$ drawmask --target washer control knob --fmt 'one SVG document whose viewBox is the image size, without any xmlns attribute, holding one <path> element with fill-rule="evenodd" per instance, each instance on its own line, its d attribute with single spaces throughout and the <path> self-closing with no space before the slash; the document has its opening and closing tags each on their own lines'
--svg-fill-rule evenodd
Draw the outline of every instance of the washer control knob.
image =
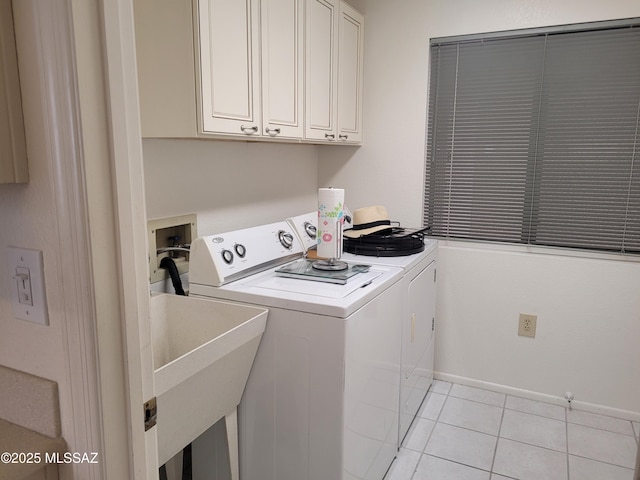
<svg viewBox="0 0 640 480">
<path fill-rule="evenodd" d="M 293 244 L 293 235 L 290 233 L 283 230 L 278 231 L 278 238 L 280 242 L 285 248 L 290 249 L 292 248 Z"/>
<path fill-rule="evenodd" d="M 234 256 L 232 252 L 230 250 L 224 249 L 221 253 L 223 261 L 228 264 L 230 264 L 233 262 Z"/>
<path fill-rule="evenodd" d="M 307 235 L 312 239 L 316 239 L 317 229 L 315 225 L 314 225 L 310 222 L 305 222 L 304 225 L 304 229 Z"/>
<path fill-rule="evenodd" d="M 234 249 L 236 253 L 240 258 L 244 258 L 246 254 L 246 248 L 244 245 L 240 244 L 236 244 L 234 247 Z"/>
</svg>

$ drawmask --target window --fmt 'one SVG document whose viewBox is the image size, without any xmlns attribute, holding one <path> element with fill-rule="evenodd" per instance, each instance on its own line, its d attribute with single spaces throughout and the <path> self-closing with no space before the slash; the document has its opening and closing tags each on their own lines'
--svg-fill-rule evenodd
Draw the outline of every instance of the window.
<svg viewBox="0 0 640 480">
<path fill-rule="evenodd" d="M 432 40 L 424 211 L 424 221 L 434 236 L 455 239 L 467 239 L 579 248 L 639 254 L 640 249 L 640 24 L 639 20 L 623 23 L 605 23 L 532 31 Z"/>
</svg>

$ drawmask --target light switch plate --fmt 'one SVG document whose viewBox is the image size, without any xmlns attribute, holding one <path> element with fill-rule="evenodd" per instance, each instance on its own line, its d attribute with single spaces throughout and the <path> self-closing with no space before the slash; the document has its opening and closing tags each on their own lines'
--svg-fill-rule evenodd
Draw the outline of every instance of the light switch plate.
<svg viewBox="0 0 640 480">
<path fill-rule="evenodd" d="M 12 247 L 7 247 L 6 253 L 11 297 L 14 317 L 20 319 L 48 326 L 48 312 L 46 300 L 42 251 Z"/>
</svg>

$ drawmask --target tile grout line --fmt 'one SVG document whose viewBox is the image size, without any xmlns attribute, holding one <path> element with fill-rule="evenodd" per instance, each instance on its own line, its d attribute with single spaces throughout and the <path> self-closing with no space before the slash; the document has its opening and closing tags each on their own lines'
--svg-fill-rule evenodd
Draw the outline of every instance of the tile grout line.
<svg viewBox="0 0 640 480">
<path fill-rule="evenodd" d="M 495 435 L 496 441 L 493 454 L 491 468 L 487 470 L 462 462 L 452 460 L 434 455 L 429 455 L 434 457 L 471 468 L 489 473 L 490 478 L 493 474 L 493 465 L 497 451 L 497 447 L 498 441 L 506 406 L 507 395 L 505 393 L 501 406 L 472 399 L 471 399 L 450 394 L 453 389 L 454 383 L 450 383 L 448 393 L 444 394 L 437 392 L 433 392 L 445 396 L 442 406 L 435 421 L 434 427 L 430 434 L 426 444 L 422 456 L 427 455 L 426 450 L 427 446 L 436 427 L 440 423 L 445 425 L 491 436 L 493 435 L 466 427 L 446 423 L 440 421 L 440 417 L 449 398 L 467 401 L 482 405 L 500 408 L 502 409 L 500 423 L 497 435 Z"/>
<path fill-rule="evenodd" d="M 445 396 L 445 398 L 434 421 L 434 426 L 430 433 L 426 443 L 421 454 L 420 460 L 418 463 L 422 460 L 425 455 L 427 455 L 426 450 L 429 443 L 437 426 L 440 422 L 440 418 L 447 402 L 451 395 L 450 396 L 454 384 L 448 381 L 449 387 Z M 417 471 L 417 465 L 416 467 L 416 473 Z M 455 396 L 452 398 L 456 398 Z"/>
<path fill-rule="evenodd" d="M 506 408 L 507 396 L 505 393 L 503 402 L 500 423 L 497 434 L 496 439 L 496 443 L 494 449 L 490 470 L 490 478 L 493 477 L 495 462 L 500 436 Z"/>
<path fill-rule="evenodd" d="M 633 471 L 634 469 L 630 467 L 614 463 L 612 463 L 608 461 L 599 460 L 586 456 L 578 454 L 571 454 L 570 456 L 577 458 L 588 460 L 602 464 L 619 468 Z"/>
<path fill-rule="evenodd" d="M 610 433 L 623 436 L 635 438 L 637 442 L 638 438 L 634 435 L 636 434 L 631 435 L 617 431 L 604 427 L 596 426 L 583 423 L 578 423 L 574 421 L 568 421 L 567 419 L 567 424 L 576 425 L 580 427 L 588 428 L 594 430 Z"/>
<path fill-rule="evenodd" d="M 546 414 L 537 413 L 521 409 L 517 409 L 512 407 L 510 408 L 505 406 L 505 410 L 524 414 L 545 419 L 558 421 L 566 423 L 566 415 L 563 413 L 564 418 L 560 419 L 550 415 Z M 544 403 L 543 401 L 539 403 Z M 565 407 L 559 407 L 564 408 Z"/>
<path fill-rule="evenodd" d="M 420 456 L 416 464 L 409 480 L 413 480 L 418 469 L 418 467 L 424 456 L 426 448 L 430 441 L 443 409 L 452 387 L 451 386 L 446 394 L 440 394 L 445 396 L 445 400 L 444 400 L 436 418 L 434 421 L 434 426 L 429 434 L 423 450 L 419 452 Z M 419 408 L 418 413 L 420 412 L 420 409 L 424 407 L 429 400 L 427 397 L 429 394 L 438 393 L 433 390 L 435 380 L 434 380 L 423 401 L 423 405 Z"/>
<path fill-rule="evenodd" d="M 483 433 L 469 428 L 452 425 L 439 421 L 448 399 L 451 398 L 467 400 L 477 403 L 496 407 L 498 406 L 467 399 L 450 394 L 454 384 L 450 382 L 449 392 L 445 394 L 437 392 L 433 392 L 444 396 L 445 398 L 435 420 L 434 426 L 430 433 L 418 463 L 418 465 L 424 456 L 429 456 L 467 467 L 482 471 L 488 472 L 490 479 L 492 475 L 493 461 L 489 471 L 462 462 L 456 461 L 436 455 L 431 455 L 426 453 L 426 449 L 436 427 L 439 423 L 450 426 L 480 433 Z M 412 475 L 410 480 L 413 480 L 415 475 L 417 472 L 417 465 Z M 506 394 L 505 396 L 502 409 L 503 411 L 502 415 L 504 415 L 504 406 L 506 403 Z M 496 447 L 494 447 L 494 459 L 497 446 L 497 436 L 496 439 Z"/>
</svg>

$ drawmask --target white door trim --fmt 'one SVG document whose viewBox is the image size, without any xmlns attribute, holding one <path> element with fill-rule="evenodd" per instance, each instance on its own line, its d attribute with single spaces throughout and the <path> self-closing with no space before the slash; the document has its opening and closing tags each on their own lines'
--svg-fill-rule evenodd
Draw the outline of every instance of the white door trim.
<svg viewBox="0 0 640 480">
<path fill-rule="evenodd" d="M 121 276 L 121 304 L 124 323 L 124 336 L 130 423 L 129 430 L 133 479 L 158 479 L 157 428 L 152 428 L 145 433 L 143 403 L 154 396 L 153 375 L 149 313 L 149 282 L 145 193 L 139 103 L 133 9 L 132 0 L 110 0 L 102 2 L 106 66 L 107 98 L 110 120 L 115 202 L 119 251 L 117 258 Z"/>
<path fill-rule="evenodd" d="M 103 455 L 102 424 L 100 414 L 100 394 L 98 385 L 94 295 L 84 165 L 80 127 L 72 26 L 70 22 L 70 6 L 67 0 L 52 0 L 44 2 L 32 2 L 27 8 L 32 27 L 28 41 L 32 41 L 38 54 L 37 64 L 41 74 L 41 84 L 47 91 L 41 96 L 44 100 L 42 142 L 50 159 L 55 205 L 57 248 L 59 270 L 56 274 L 62 293 L 62 303 L 65 321 L 62 325 L 66 359 L 66 375 L 69 380 L 71 405 L 65 415 L 73 414 L 73 432 L 65 432 L 65 441 L 76 452 L 98 452 L 100 459 Z M 73 477 L 97 480 L 104 479 L 104 464 L 92 465 L 86 463 L 73 465 Z"/>
<path fill-rule="evenodd" d="M 133 10 L 131 0 L 32 0 L 28 7 L 32 29 L 26 41 L 35 42 L 42 77 L 44 129 L 39 132 L 51 161 L 51 180 L 55 194 L 56 236 L 59 271 L 56 276 L 61 285 L 65 321 L 63 337 L 69 383 L 73 430 L 65 432 L 66 441 L 75 452 L 99 452 L 99 464 L 75 464 L 61 476 L 94 480 L 113 478 L 157 479 L 156 429 L 144 432 L 142 404 L 153 395 L 153 384 L 150 345 L 145 199 L 133 29 Z"/>
</svg>

